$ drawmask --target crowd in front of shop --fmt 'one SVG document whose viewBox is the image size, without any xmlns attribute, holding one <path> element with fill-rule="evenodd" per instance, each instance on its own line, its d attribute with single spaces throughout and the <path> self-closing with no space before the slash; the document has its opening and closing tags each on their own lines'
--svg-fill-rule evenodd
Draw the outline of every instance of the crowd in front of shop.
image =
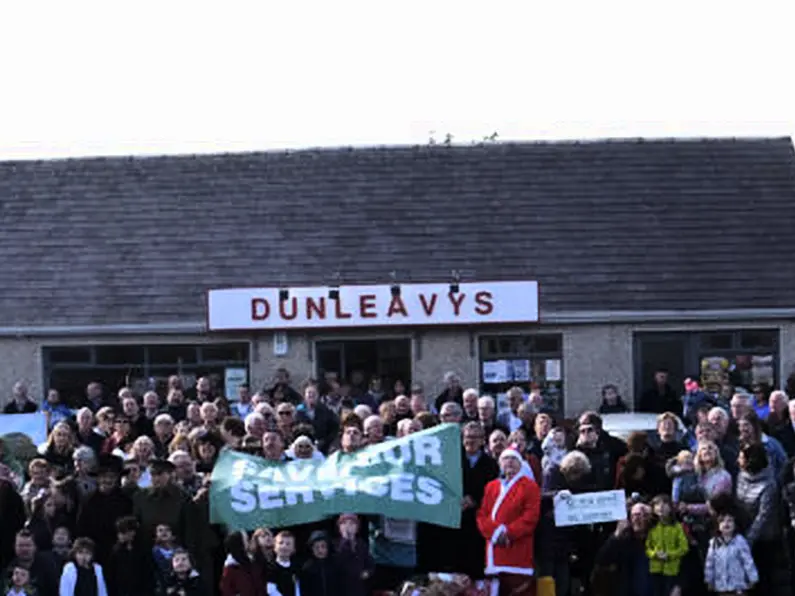
<svg viewBox="0 0 795 596">
<path fill-rule="evenodd" d="M 634 432 L 624 441 L 604 431 L 600 414 L 621 411 L 623 402 L 615 387 L 607 386 L 593 408 L 573 420 L 562 420 L 544 409 L 540 392 L 514 387 L 507 394 L 509 409 L 499 412 L 494 398 L 463 387 L 452 372 L 441 395 L 428 398 L 419 385 L 383 387 L 380 379 L 342 391 L 338 378 L 293 386 L 287 371 L 281 369 L 270 386 L 256 393 L 243 384 L 235 401 L 217 397 L 208 378 L 198 378 L 195 387 L 184 387 L 179 376 L 170 377 L 166 396 L 151 391 L 137 397 L 128 387 L 111 396 L 93 382 L 79 408 L 66 407 L 53 387 L 39 405 L 18 382 L 4 413 L 47 413 L 49 439 L 30 454 L 0 441 L 0 568 L 4 594 L 50 596 L 238 595 L 326 596 L 380 593 L 655 596 L 717 594 L 791 595 L 793 546 L 795 542 L 795 404 L 784 391 L 735 392 L 721 404 L 691 382 L 680 395 L 662 377 L 644 396 L 643 408 L 658 413 L 656 433 Z M 231 531 L 211 522 L 209 490 L 213 468 L 223 450 L 238 450 L 277 464 L 291 459 L 323 459 L 338 450 L 345 454 L 442 423 L 461 424 L 463 492 L 460 528 L 448 528 L 417 521 L 349 512 L 321 521 L 289 527 L 261 527 L 248 532 Z M 625 491 L 628 519 L 619 522 L 555 526 L 555 504 L 574 495 L 611 490 Z"/>
</svg>

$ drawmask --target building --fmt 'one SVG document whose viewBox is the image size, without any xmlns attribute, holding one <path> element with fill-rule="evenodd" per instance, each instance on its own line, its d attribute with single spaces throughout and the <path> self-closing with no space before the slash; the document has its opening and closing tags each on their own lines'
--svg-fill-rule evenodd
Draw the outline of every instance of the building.
<svg viewBox="0 0 795 596">
<path fill-rule="evenodd" d="M 627 398 L 639 395 L 657 366 L 669 367 L 674 384 L 699 373 L 703 358 L 725 357 L 746 384 L 767 378 L 777 385 L 795 368 L 795 272 L 791 243 L 795 229 L 795 156 L 790 139 L 614 141 L 322 150 L 224 155 L 14 162 L 0 163 L 0 394 L 6 400 L 16 379 L 26 380 L 38 396 L 50 385 L 78 394 L 89 380 L 99 379 L 112 388 L 129 381 L 139 387 L 179 370 L 182 375 L 211 374 L 231 386 L 247 376 L 255 387 L 268 383 L 276 368 L 286 367 L 295 379 L 328 371 L 382 373 L 423 383 L 429 396 L 440 390 L 445 372 L 455 370 L 466 384 L 497 392 L 530 373 L 570 414 L 598 403 L 600 387 L 613 382 Z M 293 319 L 279 315 L 280 297 L 290 316 L 293 302 L 300 311 Z M 398 285 L 406 316 L 392 302 Z M 427 313 L 434 294 L 439 305 Z"/>
</svg>

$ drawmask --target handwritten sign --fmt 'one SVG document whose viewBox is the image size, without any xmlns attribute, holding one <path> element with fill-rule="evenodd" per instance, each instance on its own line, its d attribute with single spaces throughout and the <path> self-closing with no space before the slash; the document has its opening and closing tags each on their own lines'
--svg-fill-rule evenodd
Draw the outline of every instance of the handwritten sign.
<svg viewBox="0 0 795 596">
<path fill-rule="evenodd" d="M 626 503 L 626 497 L 623 491 L 618 490 L 576 494 L 571 494 L 566 491 L 554 496 L 554 513 L 556 526 L 561 527 L 610 522 L 625 520 L 627 516 Z"/>
</svg>

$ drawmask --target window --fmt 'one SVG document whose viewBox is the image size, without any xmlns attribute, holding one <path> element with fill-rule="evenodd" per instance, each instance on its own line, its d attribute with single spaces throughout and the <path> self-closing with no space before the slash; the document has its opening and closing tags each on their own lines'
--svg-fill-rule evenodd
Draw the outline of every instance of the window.
<svg viewBox="0 0 795 596">
<path fill-rule="evenodd" d="M 198 360 L 198 354 L 196 346 L 186 345 L 154 345 L 148 347 L 148 361 L 150 365 L 162 365 L 166 364 L 175 366 L 186 364 L 195 364 Z"/>
<path fill-rule="evenodd" d="M 540 386 L 547 408 L 558 413 L 563 413 L 562 335 L 557 334 L 513 336 L 488 336 L 480 338 L 480 364 L 481 392 L 496 396 L 502 410 L 505 406 L 504 394 L 510 387 L 517 385 L 529 391 L 531 386 L 536 384 Z"/>
<path fill-rule="evenodd" d="M 199 348 L 201 355 L 200 361 L 205 362 L 248 362 L 248 344 L 243 343 L 241 344 L 216 344 L 206 345 Z"/>
<path fill-rule="evenodd" d="M 59 347 L 55 348 L 43 348 L 43 357 L 52 361 L 64 363 L 72 363 L 87 364 L 91 363 L 92 355 L 92 349 L 85 347 Z"/>
<path fill-rule="evenodd" d="M 714 333 L 706 333 L 701 336 L 701 344 L 704 349 L 709 350 L 732 350 L 734 343 L 734 334 L 730 332 L 718 332 Z"/>
<path fill-rule="evenodd" d="M 115 345 L 107 345 L 105 346 L 98 346 L 94 348 L 96 356 L 96 363 L 99 365 L 120 365 L 124 364 L 139 365 L 143 365 L 145 358 L 143 346 Z"/>
</svg>

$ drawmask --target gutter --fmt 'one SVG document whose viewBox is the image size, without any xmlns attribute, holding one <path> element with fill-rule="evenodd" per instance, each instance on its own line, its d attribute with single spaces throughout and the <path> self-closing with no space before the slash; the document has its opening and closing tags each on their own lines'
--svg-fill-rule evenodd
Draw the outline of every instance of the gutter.
<svg viewBox="0 0 795 596">
<path fill-rule="evenodd" d="M 635 311 L 598 311 L 542 312 L 540 325 L 628 324 L 669 323 L 702 323 L 745 322 L 795 320 L 795 308 L 773 308 L 769 309 L 683 310 Z M 145 335 L 204 335 L 208 333 L 205 321 L 185 321 L 187 322 L 61 326 L 0 326 L 0 337 L 13 338 L 36 337 L 126 336 Z M 257 329 L 252 329 L 251 333 L 256 333 Z"/>
</svg>

